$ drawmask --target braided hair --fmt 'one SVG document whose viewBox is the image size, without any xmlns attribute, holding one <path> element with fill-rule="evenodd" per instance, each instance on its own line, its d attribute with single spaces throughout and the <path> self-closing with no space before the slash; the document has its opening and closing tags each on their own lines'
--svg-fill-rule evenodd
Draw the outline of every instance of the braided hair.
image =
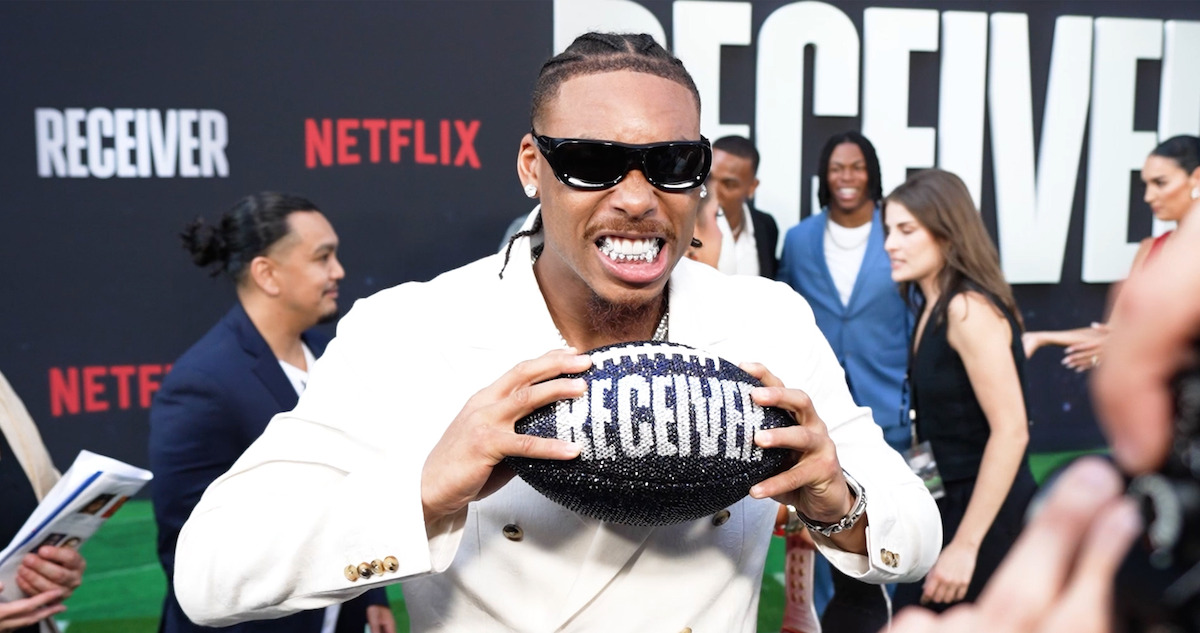
<svg viewBox="0 0 1200 633">
<path fill-rule="evenodd" d="M 286 217 L 294 212 L 305 211 L 320 212 L 319 207 L 302 197 L 276 192 L 260 192 L 241 199 L 213 225 L 208 225 L 201 217 L 188 224 L 180 235 L 184 247 L 191 255 L 193 263 L 200 267 L 212 267 L 211 277 L 224 273 L 240 284 L 246 276 L 248 265 L 253 259 L 265 253 L 270 247 L 290 233 Z"/>
<path fill-rule="evenodd" d="M 531 123 L 536 124 L 547 105 L 556 96 L 561 83 L 578 76 L 627 70 L 657 76 L 677 83 L 688 89 L 696 100 L 697 110 L 700 105 L 700 96 L 692 78 L 681 61 L 666 50 L 648 34 L 623 34 L 590 32 L 579 36 L 564 51 L 545 62 L 540 71 L 532 93 Z"/>
<path fill-rule="evenodd" d="M 536 129 L 537 123 L 548 104 L 553 100 L 564 82 L 578 76 L 620 71 L 633 71 L 652 75 L 670 80 L 686 87 L 695 99 L 698 111 L 700 106 L 700 96 L 693 80 L 681 61 L 666 50 L 648 34 L 623 34 L 590 32 L 579 36 L 562 52 L 543 63 L 532 92 L 531 125 Z M 509 261 L 513 245 L 517 239 L 534 236 L 542 230 L 542 217 L 540 211 L 531 228 L 513 234 L 507 242 L 504 263 L 499 274 L 501 279 Z M 532 256 L 535 260 L 542 252 L 543 244 L 532 248 Z"/>
</svg>

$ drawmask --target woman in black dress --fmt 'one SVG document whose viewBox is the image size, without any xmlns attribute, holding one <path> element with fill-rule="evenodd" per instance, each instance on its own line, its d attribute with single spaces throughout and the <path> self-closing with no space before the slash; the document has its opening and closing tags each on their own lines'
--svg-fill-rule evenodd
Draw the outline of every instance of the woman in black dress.
<svg viewBox="0 0 1200 633">
<path fill-rule="evenodd" d="M 900 586 L 895 597 L 896 608 L 920 602 L 940 611 L 959 601 L 973 601 L 1019 534 L 1025 509 L 1036 487 L 1026 463 L 1028 424 L 1023 388 L 1024 372 L 1020 314 L 999 265 L 998 254 L 961 179 L 949 172 L 933 169 L 916 173 L 887 197 L 883 214 L 888 237 L 884 243 L 892 264 L 892 276 L 919 315 L 913 338 L 909 372 L 914 442 L 929 442 L 946 491 L 938 501 L 943 523 L 943 551 L 924 581 Z"/>
</svg>

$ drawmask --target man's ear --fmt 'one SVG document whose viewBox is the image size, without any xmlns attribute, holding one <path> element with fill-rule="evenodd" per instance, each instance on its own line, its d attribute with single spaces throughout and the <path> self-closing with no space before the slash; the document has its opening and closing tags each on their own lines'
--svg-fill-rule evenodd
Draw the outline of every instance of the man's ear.
<svg viewBox="0 0 1200 633">
<path fill-rule="evenodd" d="M 517 172 L 522 187 L 533 185 L 536 192 L 533 197 L 540 195 L 541 187 L 537 171 L 539 151 L 531 134 L 527 132 L 521 140 L 517 157 Z"/>
<path fill-rule="evenodd" d="M 749 189 L 747 196 L 748 199 L 753 199 L 758 186 L 760 182 L 758 178 L 754 178 L 753 183 Z"/>
<path fill-rule="evenodd" d="M 280 288 L 276 273 L 276 267 L 274 262 L 268 257 L 261 255 L 250 261 L 249 268 L 249 273 L 250 281 L 261 291 L 265 294 L 272 297 L 278 296 L 280 292 Z"/>
</svg>

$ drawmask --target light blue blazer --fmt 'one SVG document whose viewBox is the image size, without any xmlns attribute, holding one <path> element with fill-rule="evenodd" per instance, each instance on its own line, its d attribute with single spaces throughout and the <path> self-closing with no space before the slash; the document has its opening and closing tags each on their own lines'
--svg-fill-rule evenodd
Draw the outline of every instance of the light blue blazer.
<svg viewBox="0 0 1200 633">
<path fill-rule="evenodd" d="M 882 427 L 888 443 L 901 451 L 911 443 L 911 427 L 901 411 L 913 318 L 891 278 L 889 259 L 883 247 L 884 237 L 880 210 L 874 212 L 865 255 L 848 304 L 843 306 L 826 262 L 824 244 L 828 211 L 807 218 L 789 230 L 785 239 L 778 276 L 804 297 L 812 307 L 818 326 L 828 340 L 845 371 L 852 395 L 859 405 L 871 407 L 875 422 Z"/>
</svg>

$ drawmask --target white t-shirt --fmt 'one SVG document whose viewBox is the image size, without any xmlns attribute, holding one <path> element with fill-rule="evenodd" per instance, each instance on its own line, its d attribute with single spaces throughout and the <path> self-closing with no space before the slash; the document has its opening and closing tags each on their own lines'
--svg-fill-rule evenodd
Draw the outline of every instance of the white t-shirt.
<svg viewBox="0 0 1200 633">
<path fill-rule="evenodd" d="M 871 222 L 848 229 L 827 218 L 824 239 L 824 247 L 826 262 L 843 306 L 848 305 L 865 253 L 871 230 Z"/>
<path fill-rule="evenodd" d="M 760 274 L 756 242 L 751 215 L 748 205 L 743 204 L 743 228 L 735 241 L 732 229 L 723 211 L 718 212 L 717 223 L 722 235 L 722 247 L 718 262 L 718 269 L 722 272 L 728 274 L 737 274 L 757 276 Z"/>
<path fill-rule="evenodd" d="M 307 384 L 308 372 L 292 365 L 280 359 L 279 363 L 285 374 L 291 383 L 298 396 L 302 394 Z M 340 613 L 341 604 L 336 604 L 325 608 L 321 633 L 334 633 Z M 301 342 L 306 365 L 310 370 L 315 361 L 315 357 L 307 345 Z"/>
<path fill-rule="evenodd" d="M 298 396 L 302 394 L 305 388 L 308 377 L 308 372 L 279 359 L 279 363 L 285 374 L 291 383 Z M 303 341 L 301 343 L 305 359 L 306 367 L 311 368 L 315 361 L 315 356 Z"/>
</svg>

